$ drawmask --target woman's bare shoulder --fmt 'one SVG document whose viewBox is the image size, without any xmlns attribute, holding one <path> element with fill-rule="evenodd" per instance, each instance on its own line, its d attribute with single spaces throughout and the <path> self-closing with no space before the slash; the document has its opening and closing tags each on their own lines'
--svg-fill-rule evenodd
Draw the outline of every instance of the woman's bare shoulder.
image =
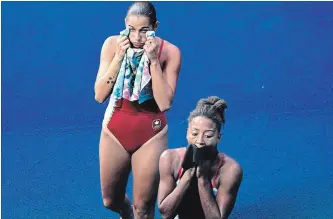
<svg viewBox="0 0 333 219">
<path fill-rule="evenodd" d="M 164 42 L 164 48 L 167 53 L 169 54 L 173 53 L 171 54 L 179 53 L 180 55 L 180 51 L 179 47 L 172 43 L 164 39 L 162 39 L 160 37 L 161 42 L 163 40 Z"/>
<path fill-rule="evenodd" d="M 186 150 L 186 148 L 184 147 L 180 147 L 178 148 L 168 149 L 164 151 L 161 155 L 160 160 L 160 162 L 166 163 L 172 166 L 173 169 L 176 169 L 177 166 L 179 166 L 179 164 L 181 161 L 184 154 Z"/>
<path fill-rule="evenodd" d="M 167 160 L 168 162 L 172 162 L 176 161 L 180 159 L 182 154 L 184 154 L 186 149 L 185 147 L 180 147 L 178 148 L 168 149 L 164 151 L 161 155 L 161 159 Z"/>
<path fill-rule="evenodd" d="M 120 36 L 108 36 L 104 41 L 101 50 L 101 59 L 106 61 L 109 62 L 111 61 L 116 50 L 116 44 L 117 38 Z"/>
<path fill-rule="evenodd" d="M 233 158 L 231 156 L 225 155 L 224 158 L 224 163 L 220 170 L 221 175 L 222 175 L 226 178 L 233 179 L 236 181 L 237 181 L 241 180 L 243 173 L 243 171 L 241 165 Z"/>
<path fill-rule="evenodd" d="M 113 36 L 108 36 L 104 41 L 103 46 L 111 47 L 111 46 L 116 44 L 117 38 L 118 40 L 119 35 L 111 35 Z"/>
</svg>

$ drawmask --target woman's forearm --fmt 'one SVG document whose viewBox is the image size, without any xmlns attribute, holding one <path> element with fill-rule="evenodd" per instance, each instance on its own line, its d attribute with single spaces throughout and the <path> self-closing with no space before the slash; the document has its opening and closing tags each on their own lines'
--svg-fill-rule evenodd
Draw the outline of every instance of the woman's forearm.
<svg viewBox="0 0 333 219">
<path fill-rule="evenodd" d="M 107 99 L 111 92 L 117 79 L 118 73 L 122 63 L 122 59 L 119 58 L 115 55 L 105 73 L 104 73 L 98 78 L 97 79 L 95 85 L 95 99 L 100 103 L 102 103 Z"/>
<path fill-rule="evenodd" d="M 189 187 L 190 185 L 190 179 L 188 179 L 182 178 L 179 183 L 173 191 L 160 203 L 158 207 L 163 219 L 173 219 L 177 213 L 177 210 L 180 203 L 185 193 Z"/>
<path fill-rule="evenodd" d="M 204 211 L 205 217 L 208 218 L 220 219 L 221 217 L 219 209 L 214 196 L 212 193 L 212 189 L 211 184 L 209 179 L 203 178 L 199 178 L 198 181 L 198 189 L 201 202 L 202 206 L 202 208 Z"/>
<path fill-rule="evenodd" d="M 152 80 L 152 84 L 153 94 L 155 100 L 161 111 L 167 111 L 171 106 L 173 94 L 173 92 L 171 88 L 163 76 L 163 72 L 159 61 L 155 61 L 150 64 L 150 68 Z"/>
</svg>

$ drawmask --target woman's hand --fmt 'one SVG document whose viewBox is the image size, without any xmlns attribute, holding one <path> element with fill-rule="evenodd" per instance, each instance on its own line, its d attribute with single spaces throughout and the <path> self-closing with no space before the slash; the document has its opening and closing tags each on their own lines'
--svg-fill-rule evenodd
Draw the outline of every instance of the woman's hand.
<svg viewBox="0 0 333 219">
<path fill-rule="evenodd" d="M 130 42 L 127 36 L 119 36 L 117 40 L 117 47 L 115 55 L 115 59 L 116 57 L 119 61 L 123 60 L 125 54 L 127 49 L 130 47 Z"/>
<path fill-rule="evenodd" d="M 193 168 L 187 169 L 184 174 L 182 178 L 184 178 L 187 182 L 187 180 L 190 181 L 191 181 L 191 180 L 195 175 L 196 169 L 194 166 Z"/>
<path fill-rule="evenodd" d="M 196 170 L 196 177 L 199 178 L 209 178 L 210 171 L 212 163 L 210 160 L 206 160 L 208 161 L 200 161 L 198 166 Z"/>
<path fill-rule="evenodd" d="M 145 51 L 149 59 L 150 63 L 158 62 L 158 44 L 156 38 L 152 37 L 148 37 L 146 42 L 143 48 L 144 48 Z"/>
</svg>

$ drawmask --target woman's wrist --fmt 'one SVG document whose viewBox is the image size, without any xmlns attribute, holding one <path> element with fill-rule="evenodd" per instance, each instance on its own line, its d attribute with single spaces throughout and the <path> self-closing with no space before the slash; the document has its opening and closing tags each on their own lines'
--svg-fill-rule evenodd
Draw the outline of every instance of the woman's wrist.
<svg viewBox="0 0 333 219">
<path fill-rule="evenodd" d="M 151 60 L 150 63 L 151 66 L 155 66 L 160 64 L 159 60 L 157 59 L 155 60 Z"/>
<path fill-rule="evenodd" d="M 121 63 L 123 59 L 123 56 L 122 58 L 117 54 L 115 54 L 114 59 L 115 61 Z"/>
</svg>

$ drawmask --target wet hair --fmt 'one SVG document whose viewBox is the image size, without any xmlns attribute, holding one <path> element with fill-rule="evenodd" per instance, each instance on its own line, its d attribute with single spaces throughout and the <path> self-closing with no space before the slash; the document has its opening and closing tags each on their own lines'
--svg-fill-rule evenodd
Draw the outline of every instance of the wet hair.
<svg viewBox="0 0 333 219">
<path fill-rule="evenodd" d="M 127 14 L 127 16 L 132 15 L 138 15 L 145 16 L 149 18 L 151 24 L 155 24 L 157 22 L 156 11 L 156 10 L 153 4 L 147 1 L 137 1 L 133 3 L 132 3 L 128 9 Z"/>
<path fill-rule="evenodd" d="M 212 120 L 216 125 L 219 132 L 220 132 L 221 128 L 221 126 L 225 124 L 225 110 L 227 107 L 225 100 L 220 98 L 216 96 L 210 96 L 210 97 L 202 99 L 199 100 L 196 107 L 190 114 L 187 122 L 191 122 L 193 118 L 200 116 L 202 116 Z"/>
</svg>

